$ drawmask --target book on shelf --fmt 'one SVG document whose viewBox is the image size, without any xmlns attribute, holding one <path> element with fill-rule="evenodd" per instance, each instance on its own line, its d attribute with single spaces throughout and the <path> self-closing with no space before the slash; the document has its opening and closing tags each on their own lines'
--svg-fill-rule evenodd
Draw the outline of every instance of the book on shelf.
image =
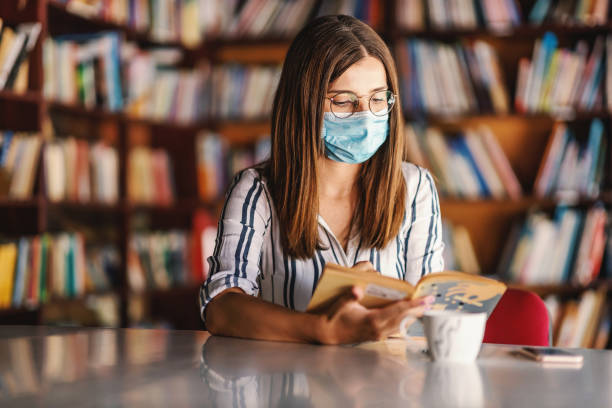
<svg viewBox="0 0 612 408">
<path fill-rule="evenodd" d="M 408 113 L 417 115 L 423 113 L 439 115 L 458 115 L 472 113 L 506 113 L 509 109 L 508 94 L 496 52 L 489 44 L 481 40 L 451 44 L 427 40 L 411 39 L 396 47 L 399 70 L 401 77 L 403 104 Z"/>
<path fill-rule="evenodd" d="M 32 197 L 34 185 L 37 173 L 42 140 L 39 134 L 20 132 L 4 131 L 0 131 L 0 196 L 7 196 L 13 199 L 24 200 Z"/>
<path fill-rule="evenodd" d="M 208 102 L 206 112 L 207 116 L 215 118 L 239 118 L 246 119 L 253 118 L 257 119 L 269 116 L 271 112 L 274 95 L 280 76 L 281 66 L 247 66 L 234 64 L 214 65 L 210 77 L 209 88 L 206 98 Z"/>
<path fill-rule="evenodd" d="M 39 22 L 33 23 L 23 23 L 19 25 L 14 29 L 4 23 L 0 17 L 0 90 L 5 89 L 12 90 L 18 93 L 22 93 L 28 90 L 29 62 L 28 56 L 36 44 L 41 30 L 41 25 Z"/>
<path fill-rule="evenodd" d="M 480 274 L 481 270 L 469 232 L 466 227 L 451 222 L 447 220 L 443 220 L 443 240 L 445 245 L 443 254 L 444 258 L 444 264 L 446 269 L 459 271 L 474 274 Z"/>
<path fill-rule="evenodd" d="M 43 44 L 43 65 L 44 77 L 43 94 L 47 99 L 67 104 L 80 105 L 90 109 L 95 108 L 102 108 L 112 111 L 120 111 L 124 105 L 121 81 L 120 40 L 118 33 L 110 31 L 91 34 L 77 34 L 46 38 Z"/>
<path fill-rule="evenodd" d="M 515 108 L 519 113 L 536 112 L 549 112 L 563 115 L 578 111 L 595 111 L 602 110 L 604 106 L 604 99 L 602 83 L 604 75 L 604 52 L 605 40 L 603 36 L 597 36 L 589 54 L 589 47 L 586 41 L 580 40 L 573 49 L 558 47 L 558 40 L 555 34 L 547 31 L 541 39 L 536 40 L 531 61 L 523 57 L 519 63 L 517 85 L 515 97 Z"/>
<path fill-rule="evenodd" d="M 118 249 L 111 245 L 88 245 L 81 233 L 60 233 L 51 235 L 47 234 L 31 237 L 23 237 L 16 241 L 6 241 L 0 244 L 0 276 L 0 308 L 34 307 L 52 298 L 70 298 L 79 297 L 90 292 L 98 292 L 110 290 L 118 284 L 119 254 Z"/>
<path fill-rule="evenodd" d="M 127 172 L 127 194 L 129 202 L 136 204 L 169 205 L 173 203 L 175 199 L 175 190 L 174 175 L 171 159 L 166 151 L 162 149 L 156 149 L 143 146 L 138 146 L 131 149 L 128 155 Z"/>
<path fill-rule="evenodd" d="M 468 30 L 480 27 L 487 27 L 493 30 L 506 30 L 521 24 L 521 8 L 516 0 L 398 0 L 397 5 L 397 21 L 400 28 L 411 31 L 422 31 L 428 28 L 441 31 L 451 29 Z"/>
<path fill-rule="evenodd" d="M 245 168 L 250 167 L 267 159 L 270 152 L 270 139 L 266 136 L 261 137 L 251 146 L 235 147 L 231 148 L 219 134 L 209 131 L 203 131 L 196 137 L 197 180 L 200 199 L 206 202 L 210 202 L 220 198 L 225 190 L 230 180 L 236 173 Z"/>
<path fill-rule="evenodd" d="M 102 142 L 91 144 L 86 141 L 70 137 L 65 139 L 57 139 L 47 142 L 44 148 L 44 161 L 46 194 L 50 201 L 57 202 L 65 200 L 84 203 L 93 202 L 113 204 L 118 202 L 119 166 L 118 152 L 115 148 Z"/>
<path fill-rule="evenodd" d="M 256 38 L 266 36 L 282 38 L 291 38 L 314 16 L 333 14 L 345 14 L 352 15 L 364 21 L 377 30 L 384 25 L 384 5 L 378 0 L 349 1 L 343 0 L 327 0 L 320 2 L 309 0 L 246 0 L 242 1 L 226 0 L 62 0 L 68 11 L 89 18 L 99 18 L 117 24 L 124 25 L 139 32 L 148 33 L 154 41 L 161 43 L 178 42 L 189 48 L 197 47 L 204 39 L 231 38 Z"/>
<path fill-rule="evenodd" d="M 522 197 L 522 190 L 519 182 L 508 160 L 494 135 L 489 128 L 483 125 L 475 129 L 467 128 L 454 134 L 444 135 L 439 129 L 431 127 L 423 129 L 421 125 L 408 123 L 405 128 L 405 133 L 408 146 L 408 159 L 414 163 L 430 169 L 437 179 L 442 195 L 464 198 L 489 198 L 502 199 L 508 197 L 515 199 Z"/>
<path fill-rule="evenodd" d="M 317 16 L 336 14 L 343 14 L 353 16 L 363 21 L 376 30 L 382 29 L 385 22 L 385 8 L 381 1 L 375 0 L 350 1 L 344 0 L 322 1 L 320 7 L 317 11 Z"/>
<path fill-rule="evenodd" d="M 586 211 L 562 205 L 557 208 L 552 218 L 540 212 L 532 212 L 523 223 L 515 226 L 509 236 L 499 267 L 498 273 L 510 281 L 526 284 L 552 284 L 571 283 L 584 286 L 596 280 L 601 275 L 609 276 L 608 266 L 604 264 L 604 256 L 610 237 L 608 230 L 609 215 L 602 205 L 597 204 Z"/>
<path fill-rule="evenodd" d="M 606 24 L 608 20 L 609 0 L 595 0 L 585 1 L 563 0 L 559 1 L 543 0 L 537 0 L 531 10 L 528 17 L 528 21 L 533 24 L 551 23 L 569 25 L 584 25 L 593 26 Z"/>
<path fill-rule="evenodd" d="M 182 57 L 182 52 L 176 49 L 155 49 L 141 50 L 132 43 L 122 43 L 121 53 L 122 57 L 122 82 L 125 95 L 125 111 L 129 116 L 174 121 L 180 123 L 194 123 L 203 117 L 204 106 L 208 103 L 204 99 L 206 86 L 210 86 L 208 82 L 210 70 L 207 64 L 201 64 L 195 69 L 181 69 L 177 67 Z"/>
<path fill-rule="evenodd" d="M 166 289 L 178 286 L 184 286 L 194 282 L 201 282 L 201 279 L 196 281 L 192 272 L 191 237 L 189 231 L 174 230 L 168 231 L 136 232 L 131 235 L 128 248 L 128 265 L 127 269 L 129 288 L 137 294 L 147 289 Z"/>
<path fill-rule="evenodd" d="M 606 317 L 608 307 L 605 290 L 595 290 L 591 289 L 582 293 L 579 299 L 570 299 L 561 305 L 554 295 L 547 298 L 547 304 L 557 302 L 556 308 L 551 309 L 551 322 L 557 336 L 554 340 L 555 347 L 588 347 L 605 348 L 609 338 L 609 317 Z"/>
<path fill-rule="evenodd" d="M 550 135 L 544 155 L 534 183 L 534 191 L 537 197 L 554 196 L 571 199 L 581 197 L 597 197 L 601 190 L 606 163 L 607 141 L 603 123 L 600 119 L 593 119 L 590 125 L 587 138 L 576 137 L 581 133 L 576 131 L 568 124 L 561 122 L 555 124 Z"/>
</svg>

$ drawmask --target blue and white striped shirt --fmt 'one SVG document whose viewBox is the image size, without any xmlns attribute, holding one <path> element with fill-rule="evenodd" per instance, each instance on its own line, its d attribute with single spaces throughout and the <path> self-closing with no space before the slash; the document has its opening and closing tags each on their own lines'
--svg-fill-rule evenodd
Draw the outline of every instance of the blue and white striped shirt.
<svg viewBox="0 0 612 408">
<path fill-rule="evenodd" d="M 360 261 L 370 261 L 381 274 L 415 283 L 425 274 L 443 270 L 443 251 L 442 228 L 438 196 L 432 176 L 427 170 L 410 163 L 403 163 L 402 168 L 407 187 L 407 196 L 404 220 L 397 236 L 383 250 L 361 247 L 359 232 L 350 238 L 346 252 L 322 217 L 318 216 L 319 240 L 326 247 L 317 251 L 312 259 L 296 259 L 285 254 L 281 245 L 279 223 L 265 180 L 253 169 L 247 169 L 235 177 L 229 190 L 221 216 L 214 253 L 209 259 L 210 273 L 200 292 L 200 312 L 203 319 L 206 305 L 218 294 L 230 287 L 238 287 L 248 294 L 297 311 L 305 311 L 326 263 L 331 262 L 349 267 Z"/>
</svg>

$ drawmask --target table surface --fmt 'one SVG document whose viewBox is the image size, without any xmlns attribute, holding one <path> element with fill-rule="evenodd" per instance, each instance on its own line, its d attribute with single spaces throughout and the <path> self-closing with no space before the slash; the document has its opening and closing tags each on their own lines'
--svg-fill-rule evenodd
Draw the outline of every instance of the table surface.
<svg viewBox="0 0 612 408">
<path fill-rule="evenodd" d="M 0 406 L 55 406 L 62 407 L 109 406 L 216 406 L 248 407 L 252 406 L 331 407 L 422 407 L 490 407 L 612 407 L 612 351 L 575 350 L 585 356 L 582 367 L 547 367 L 514 355 L 516 348 L 508 346 L 484 345 L 477 361 L 472 364 L 450 364 L 432 363 L 423 351 L 424 342 L 397 339 L 351 346 L 321 346 L 254 341 L 210 336 L 206 332 L 139 329 L 80 329 L 14 326 L 0 326 Z"/>
</svg>

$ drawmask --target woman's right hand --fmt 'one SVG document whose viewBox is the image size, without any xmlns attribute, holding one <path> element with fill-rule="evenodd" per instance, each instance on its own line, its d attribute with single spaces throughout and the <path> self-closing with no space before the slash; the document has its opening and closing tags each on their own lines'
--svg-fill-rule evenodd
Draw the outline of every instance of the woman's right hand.
<svg viewBox="0 0 612 408">
<path fill-rule="evenodd" d="M 397 332 L 401 321 L 406 317 L 419 318 L 435 298 L 429 296 L 411 300 L 402 300 L 394 302 L 384 307 L 368 309 L 359 303 L 364 294 L 362 289 L 358 287 L 353 287 L 326 307 L 317 311 L 321 318 L 321 326 L 319 332 L 319 341 L 324 344 L 335 344 L 356 343 L 366 341 L 381 340 Z"/>
</svg>

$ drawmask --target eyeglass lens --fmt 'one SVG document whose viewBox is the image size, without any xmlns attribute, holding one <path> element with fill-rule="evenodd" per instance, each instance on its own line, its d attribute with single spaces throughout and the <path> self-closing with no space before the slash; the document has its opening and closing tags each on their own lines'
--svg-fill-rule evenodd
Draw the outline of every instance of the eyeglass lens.
<svg viewBox="0 0 612 408">
<path fill-rule="evenodd" d="M 348 92 L 343 92 L 333 96 L 331 99 L 331 110 L 334 115 L 340 118 L 345 118 L 350 116 L 354 113 L 359 110 L 359 98 L 354 93 Z M 390 90 L 383 90 L 374 93 L 370 96 L 368 108 L 375 116 L 384 116 L 390 111 L 393 106 L 396 98 Z"/>
</svg>

